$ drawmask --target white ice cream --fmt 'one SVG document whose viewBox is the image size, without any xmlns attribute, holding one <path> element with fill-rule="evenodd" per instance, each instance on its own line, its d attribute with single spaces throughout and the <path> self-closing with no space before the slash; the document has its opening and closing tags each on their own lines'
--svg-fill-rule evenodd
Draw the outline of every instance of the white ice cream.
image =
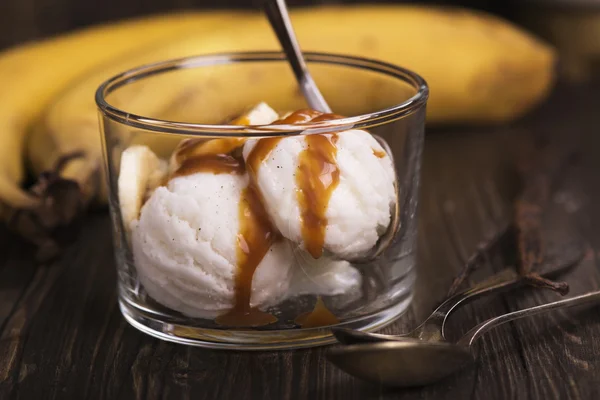
<svg viewBox="0 0 600 400">
<path fill-rule="evenodd" d="M 239 204 L 243 189 L 248 186 L 248 175 L 196 173 L 172 179 L 167 186 L 156 189 L 142 209 L 139 221 L 132 223 L 132 246 L 139 278 L 150 295 L 159 303 L 193 317 L 211 318 L 222 314 L 233 307 L 235 292 L 235 276 L 237 268 L 237 237 L 239 230 Z M 287 241 L 273 244 L 255 271 L 252 284 L 251 306 L 266 307 L 277 303 L 287 293 L 292 274 L 293 259 L 290 245 Z M 277 113 L 264 103 L 260 103 L 244 115 L 244 123 L 251 125 L 271 123 L 278 118 Z"/>
<path fill-rule="evenodd" d="M 395 203 L 394 171 L 391 159 L 387 154 L 382 158 L 377 157 L 373 152 L 382 152 L 383 148 L 368 132 L 361 130 L 349 130 L 339 134 L 337 144 L 337 164 L 340 171 L 340 180 L 330 199 L 326 215 L 328 222 L 326 230 L 324 248 L 334 254 L 343 258 L 358 256 L 371 249 L 390 223 L 390 206 Z M 299 155 L 306 147 L 305 137 L 290 137 L 280 141 L 258 169 L 257 185 L 265 201 L 265 207 L 278 230 L 287 238 L 296 243 L 302 243 L 300 208 L 297 199 L 297 188 L 295 176 L 298 166 Z M 246 141 L 243 152 L 246 160 L 257 140 Z"/>
<path fill-rule="evenodd" d="M 158 187 L 144 206 L 139 220 L 132 223 L 132 244 L 135 263 L 139 279 L 150 296 L 159 303 L 192 317 L 213 318 L 226 312 L 234 305 L 236 268 L 237 264 L 237 234 L 239 230 L 238 205 L 242 190 L 247 184 L 247 177 L 236 175 L 200 173 L 172 180 L 167 187 Z M 307 253 L 292 250 L 293 244 L 285 239 L 272 246 L 259 265 L 253 277 L 251 305 L 264 309 L 296 295 L 307 294 L 337 295 L 359 290 L 361 283 L 361 274 L 346 261 L 334 261 L 325 257 L 315 261 Z"/>
<path fill-rule="evenodd" d="M 212 318 L 232 308 L 235 294 L 235 277 L 237 266 L 237 238 L 239 227 L 238 207 L 242 192 L 248 182 L 246 176 L 223 174 L 198 173 L 171 180 L 167 187 L 158 187 L 143 208 L 139 221 L 132 224 L 132 243 L 135 263 L 140 280 L 150 295 L 158 302 L 192 317 Z M 252 284 L 251 305 L 261 307 L 272 305 L 280 301 L 287 293 L 292 275 L 293 258 L 290 243 L 282 241 L 271 246 L 255 272 Z"/>
<path fill-rule="evenodd" d="M 240 228 L 239 205 L 242 192 L 249 184 L 248 175 L 202 172 L 171 179 L 167 185 L 156 188 L 141 209 L 142 199 L 155 184 L 150 178 L 152 166 L 146 159 L 154 160 L 148 148 L 135 148 L 128 162 L 122 164 L 119 180 L 119 197 L 125 200 L 135 265 L 142 285 L 153 299 L 167 307 L 192 317 L 213 318 L 230 310 L 235 302 L 235 278 L 237 270 L 237 239 Z M 281 240 L 272 245 L 256 269 L 252 283 L 251 305 L 264 309 L 293 296 L 305 294 L 335 295 L 360 292 L 362 275 L 346 261 L 336 261 L 327 256 L 315 260 L 299 248 L 299 209 L 295 202 L 293 170 L 303 143 L 298 139 L 284 139 L 261 170 L 259 187 L 267 201 L 265 205 L 280 231 L 297 242 Z M 389 223 L 390 184 L 393 180 L 389 158 L 379 159 L 373 156 L 372 149 L 381 150 L 379 145 L 367 132 L 352 131 L 341 135 L 338 144 L 338 161 L 341 172 L 340 185 L 333 194 L 328 213 L 327 248 L 342 254 L 362 251 L 376 242 L 378 232 Z M 247 123 L 254 125 L 272 123 L 278 115 L 263 102 L 246 115 Z"/>
<path fill-rule="evenodd" d="M 302 295 L 307 294 L 333 296 L 351 293 L 359 294 L 362 282 L 362 277 L 359 271 L 355 268 L 347 261 L 330 259 L 330 257 L 323 256 L 316 260 L 306 252 L 295 247 L 294 254 L 294 259 L 295 263 L 292 280 L 288 294 L 290 296 Z"/>
</svg>

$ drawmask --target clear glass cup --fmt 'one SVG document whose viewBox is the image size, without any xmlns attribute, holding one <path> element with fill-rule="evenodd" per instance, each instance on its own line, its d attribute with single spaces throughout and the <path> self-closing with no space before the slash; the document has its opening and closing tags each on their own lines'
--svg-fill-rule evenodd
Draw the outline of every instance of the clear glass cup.
<svg viewBox="0 0 600 400">
<path fill-rule="evenodd" d="M 415 73 L 390 64 L 361 58 L 319 53 L 306 53 L 308 65 L 330 106 L 339 116 L 301 123 L 288 120 L 276 124 L 248 126 L 234 119 L 259 102 L 265 102 L 282 116 L 307 107 L 283 54 L 276 51 L 211 55 L 166 61 L 125 72 L 103 83 L 96 93 L 103 143 L 118 276 L 120 308 L 127 321 L 140 330 L 163 340 L 214 348 L 269 349 L 307 347 L 334 342 L 328 327 L 333 325 L 365 330 L 377 330 L 400 316 L 411 303 L 415 278 L 416 216 L 427 90 L 425 81 Z M 240 148 L 230 153 L 191 156 L 190 162 L 172 156 L 181 153 L 182 143 L 192 143 L 199 148 L 210 141 L 244 139 L 253 144 L 281 139 L 278 143 L 315 143 L 316 133 L 334 148 L 329 164 L 304 159 L 323 170 L 333 165 L 337 175 L 331 198 L 315 197 L 317 203 L 301 202 L 298 192 L 310 197 L 311 185 L 299 187 L 300 153 L 266 153 L 258 173 L 246 165 Z M 226 172 L 202 168 L 180 177 L 178 161 L 206 164 L 208 157 L 227 158 L 237 164 Z M 310 231 L 306 211 L 327 206 L 333 204 Z M 365 130 L 374 135 L 381 147 L 362 136 L 353 149 L 350 130 Z M 321 252 L 307 253 L 310 243 L 321 240 Z M 391 186 L 394 191 L 391 203 L 385 203 Z M 303 234 L 294 237 L 294 228 Z M 364 246 L 375 242 L 365 253 Z M 384 223 L 375 222 L 382 214 Z M 243 187 L 254 184 L 254 191 Z"/>
</svg>

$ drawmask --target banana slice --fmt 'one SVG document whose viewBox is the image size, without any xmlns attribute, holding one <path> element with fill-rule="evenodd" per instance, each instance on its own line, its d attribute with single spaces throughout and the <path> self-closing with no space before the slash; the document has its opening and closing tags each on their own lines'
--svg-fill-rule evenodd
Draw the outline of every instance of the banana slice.
<svg viewBox="0 0 600 400">
<path fill-rule="evenodd" d="M 138 219 L 141 208 L 145 201 L 157 187 L 163 184 L 168 172 L 168 164 L 163 160 L 159 159 L 151 149 L 146 146 L 136 145 L 128 148 L 122 153 L 120 171 L 118 182 L 118 191 L 120 207 L 124 226 L 129 231 L 131 222 Z"/>
<path fill-rule="evenodd" d="M 175 172 L 185 160 L 192 157 L 210 154 L 227 154 L 239 147 L 242 146 L 245 140 L 244 138 L 228 138 L 224 139 L 214 139 L 210 140 L 200 139 L 186 139 L 181 141 L 171 156 L 169 163 L 171 173 Z M 276 121 L 279 117 L 276 111 L 274 110 L 263 101 L 250 109 L 247 113 L 243 114 L 230 122 L 230 124 L 239 125 L 266 125 Z"/>
</svg>

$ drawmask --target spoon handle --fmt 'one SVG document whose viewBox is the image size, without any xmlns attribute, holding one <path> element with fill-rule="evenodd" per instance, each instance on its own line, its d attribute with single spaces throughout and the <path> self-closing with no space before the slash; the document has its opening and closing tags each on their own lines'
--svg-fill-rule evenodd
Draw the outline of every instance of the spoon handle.
<svg viewBox="0 0 600 400">
<path fill-rule="evenodd" d="M 310 107 L 318 111 L 330 113 L 331 110 L 309 72 L 303 57 L 293 29 L 286 5 L 285 0 L 266 0 L 264 4 L 265 11 L 269 21 L 286 55 L 302 91 Z"/>
<path fill-rule="evenodd" d="M 469 303 L 483 296 L 509 291 L 517 287 L 524 285 L 524 280 L 516 272 L 514 268 L 506 268 L 500 272 L 468 289 L 462 292 L 456 294 L 446 300 L 417 328 L 420 332 L 419 336 L 424 339 L 432 339 L 437 340 L 445 338 L 445 332 L 446 324 L 450 315 L 461 306 Z M 571 256 L 558 262 L 553 266 L 542 273 L 542 276 L 549 277 L 563 272 L 579 262 L 584 253 L 576 252 Z M 505 229 L 495 238 L 493 246 L 501 240 L 509 231 Z"/>
<path fill-rule="evenodd" d="M 520 310 L 492 318 L 477 325 L 464 335 L 458 342 L 458 345 L 471 346 L 474 341 L 490 330 L 507 322 L 526 317 L 535 315 L 554 310 L 581 305 L 589 303 L 595 303 L 600 302 L 600 291 L 594 291 L 582 295 Z"/>
<path fill-rule="evenodd" d="M 513 268 L 506 268 L 500 272 L 468 289 L 458 293 L 449 298 L 440 305 L 435 310 L 414 332 L 418 332 L 418 337 L 423 340 L 441 340 L 445 339 L 445 332 L 446 324 L 450 315 L 462 305 L 467 304 L 483 296 L 510 290 L 522 284 L 522 279 Z"/>
</svg>

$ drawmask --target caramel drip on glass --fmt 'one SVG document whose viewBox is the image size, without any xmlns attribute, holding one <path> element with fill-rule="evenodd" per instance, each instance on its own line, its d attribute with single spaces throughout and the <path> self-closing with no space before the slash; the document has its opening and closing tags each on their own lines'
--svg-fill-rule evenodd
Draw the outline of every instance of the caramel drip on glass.
<svg viewBox="0 0 600 400">
<path fill-rule="evenodd" d="M 315 305 L 314 309 L 310 312 L 304 313 L 298 316 L 294 321 L 296 324 L 301 326 L 301 328 L 313 328 L 334 325 L 340 322 L 338 318 L 326 307 L 320 296 L 319 296 Z"/>
</svg>

